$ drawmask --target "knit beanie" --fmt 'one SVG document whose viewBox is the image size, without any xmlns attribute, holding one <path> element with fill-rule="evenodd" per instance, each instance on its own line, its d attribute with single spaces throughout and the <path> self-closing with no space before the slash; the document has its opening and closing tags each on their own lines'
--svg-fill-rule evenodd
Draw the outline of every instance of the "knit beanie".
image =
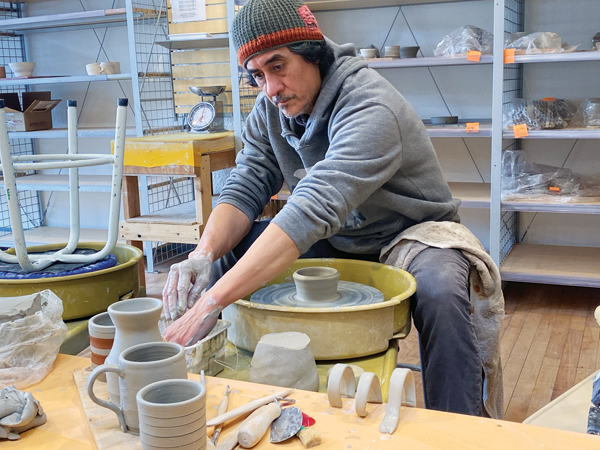
<svg viewBox="0 0 600 450">
<path fill-rule="evenodd" d="M 307 6 L 298 0 L 249 0 L 247 4 L 241 8 L 234 20 L 233 25 L 232 35 L 238 58 L 244 67 L 249 59 L 254 56 L 292 43 L 316 41 L 322 41 L 324 38 L 312 13 Z"/>
</svg>

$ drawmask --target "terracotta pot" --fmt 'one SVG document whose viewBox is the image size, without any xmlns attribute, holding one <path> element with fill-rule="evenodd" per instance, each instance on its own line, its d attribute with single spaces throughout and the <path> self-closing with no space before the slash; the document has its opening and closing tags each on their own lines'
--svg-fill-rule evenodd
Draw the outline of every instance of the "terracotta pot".
<svg viewBox="0 0 600 450">
<path fill-rule="evenodd" d="M 104 364 L 105 360 L 113 346 L 115 331 L 115 327 L 107 311 L 93 316 L 88 322 L 88 328 L 90 339 L 91 361 L 91 367 L 93 369 L 100 365 Z M 106 381 L 106 376 L 104 375 L 99 378 L 99 381 Z"/>
<path fill-rule="evenodd" d="M 187 374 L 184 349 L 180 344 L 165 342 L 151 342 L 133 346 L 123 351 L 119 358 L 118 365 L 105 364 L 93 370 L 88 380 L 87 391 L 90 399 L 99 405 L 108 408 L 116 413 L 122 430 L 133 434 L 139 434 L 139 421 L 136 397 L 139 391 L 150 384 L 163 380 L 182 379 L 187 379 Z M 96 397 L 93 391 L 93 384 L 102 373 L 114 374 L 119 378 L 120 394 L 120 403 L 107 402 Z"/>
<path fill-rule="evenodd" d="M 158 326 L 158 322 L 162 309 L 162 301 L 157 299 L 140 297 L 115 303 L 108 307 L 108 313 L 116 328 L 112 349 L 106 358 L 105 364 L 117 364 L 121 353 L 128 348 L 138 344 L 150 342 L 163 342 Z M 108 373 L 106 377 L 110 401 L 119 405 L 119 377 L 113 373 Z"/>
</svg>

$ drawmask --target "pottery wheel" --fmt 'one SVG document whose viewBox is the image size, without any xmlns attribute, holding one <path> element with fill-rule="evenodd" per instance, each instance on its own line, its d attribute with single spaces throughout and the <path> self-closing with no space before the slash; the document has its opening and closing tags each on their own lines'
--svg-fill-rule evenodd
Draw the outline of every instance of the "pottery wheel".
<svg viewBox="0 0 600 450">
<path fill-rule="evenodd" d="M 345 281 L 340 281 L 338 285 L 338 293 L 340 296 L 337 300 L 331 301 L 315 301 L 301 300 L 296 297 L 296 287 L 294 282 L 290 282 L 272 285 L 257 291 L 251 296 L 250 301 L 255 303 L 288 307 L 323 308 L 346 307 L 353 306 L 366 305 L 383 302 L 383 294 L 378 290 L 370 286 L 358 283 Z"/>
</svg>

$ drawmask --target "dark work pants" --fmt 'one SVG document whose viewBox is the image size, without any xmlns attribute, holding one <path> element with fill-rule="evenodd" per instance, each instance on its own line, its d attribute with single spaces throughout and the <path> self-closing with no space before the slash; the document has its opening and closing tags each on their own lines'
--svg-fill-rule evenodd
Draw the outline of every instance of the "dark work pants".
<svg viewBox="0 0 600 450">
<path fill-rule="evenodd" d="M 419 333 L 419 338 L 424 395 L 427 408 L 444 411 L 474 415 L 482 415 L 482 365 L 474 332 L 470 319 L 471 308 L 468 283 L 469 263 L 460 251 L 450 249 L 427 248 L 410 263 L 409 272 L 416 278 L 417 290 L 411 301 L 411 308 L 415 325 Z M 213 265 L 209 288 L 239 260 L 268 225 L 269 221 L 255 222 L 248 235 L 228 254 L 216 261 Z M 378 262 L 379 254 L 361 255 L 345 253 L 336 249 L 325 239 L 314 244 L 301 258 L 335 258 L 358 259 Z"/>
</svg>

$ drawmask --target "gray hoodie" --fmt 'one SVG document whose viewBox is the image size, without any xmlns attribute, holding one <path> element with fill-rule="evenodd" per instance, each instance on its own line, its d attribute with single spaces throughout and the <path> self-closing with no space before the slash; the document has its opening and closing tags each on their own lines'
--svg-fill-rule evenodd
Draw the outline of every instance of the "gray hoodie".
<svg viewBox="0 0 600 450">
<path fill-rule="evenodd" d="M 345 252 L 357 254 L 376 254 L 406 228 L 425 221 L 458 221 L 457 211 L 460 201 L 452 197 L 424 125 L 410 105 L 394 87 L 356 55 L 355 46 L 348 44 L 340 46 L 327 39 L 334 50 L 335 60 L 323 80 L 321 89 L 303 134 L 295 120 L 286 118 L 261 92 L 248 119 L 242 137 L 245 147 L 237 156 L 236 164 L 221 193 L 218 203 L 229 203 L 242 211 L 253 221 L 262 212 L 270 197 L 279 192 L 285 180 L 292 194 L 283 208 L 273 220 L 294 242 L 302 254 L 319 239 L 328 239 L 335 248 Z"/>
</svg>

